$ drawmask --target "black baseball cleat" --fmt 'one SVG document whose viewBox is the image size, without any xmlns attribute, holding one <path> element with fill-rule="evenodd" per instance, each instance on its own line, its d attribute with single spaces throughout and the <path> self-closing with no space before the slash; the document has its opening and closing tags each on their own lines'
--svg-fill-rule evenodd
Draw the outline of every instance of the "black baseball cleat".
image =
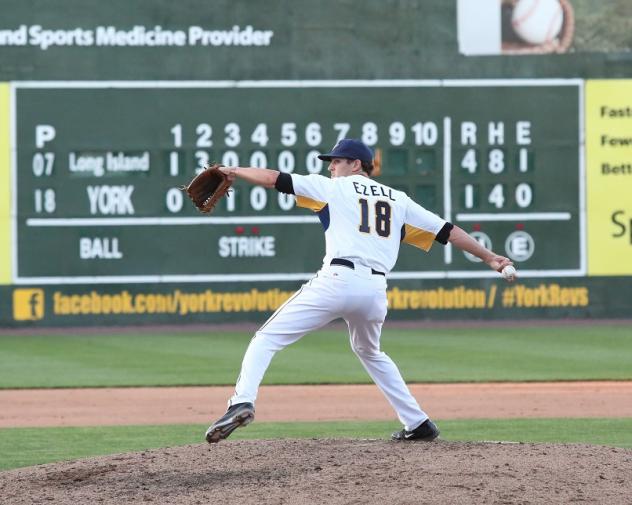
<svg viewBox="0 0 632 505">
<path fill-rule="evenodd" d="M 245 402 L 230 406 L 225 414 L 211 425 L 206 432 L 205 438 L 208 443 L 216 443 L 228 437 L 236 428 L 246 426 L 254 420 L 255 409 L 253 404 Z"/>
<path fill-rule="evenodd" d="M 392 434 L 391 439 L 397 441 L 407 441 L 411 440 L 430 441 L 434 440 L 439 436 L 440 432 L 436 425 L 429 419 L 428 419 L 412 431 L 407 431 L 406 428 Z"/>
</svg>

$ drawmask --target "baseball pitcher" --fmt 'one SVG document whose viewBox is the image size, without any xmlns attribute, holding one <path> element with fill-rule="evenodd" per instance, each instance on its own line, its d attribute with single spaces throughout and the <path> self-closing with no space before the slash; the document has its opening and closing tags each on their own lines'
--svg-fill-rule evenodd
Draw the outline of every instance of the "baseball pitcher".
<svg viewBox="0 0 632 505">
<path fill-rule="evenodd" d="M 254 335 L 245 354 L 234 394 L 229 400 L 227 413 L 211 425 L 206 432 L 206 440 L 211 444 L 226 438 L 237 428 L 249 424 L 254 418 L 258 388 L 275 353 L 298 340 L 307 333 L 318 329 L 340 317 L 348 324 L 351 347 L 372 379 L 388 400 L 403 425 L 403 429 L 391 435 L 394 440 L 434 440 L 440 432 L 411 394 L 394 362 L 380 348 L 380 334 L 387 312 L 387 275 L 396 263 L 401 242 L 408 243 L 427 252 L 435 242 L 445 245 L 449 243 L 478 257 L 494 270 L 500 271 L 513 264 L 510 260 L 487 249 L 461 229 L 415 203 L 407 194 L 370 179 L 373 168 L 373 154 L 369 147 L 356 139 L 343 139 L 336 144 L 331 152 L 318 156 L 329 163 L 330 177 L 282 173 L 270 169 L 235 167 L 219 167 L 231 182 L 236 178 L 295 196 L 297 205 L 317 213 L 325 232 L 326 252 L 321 269 L 273 314 Z"/>
</svg>

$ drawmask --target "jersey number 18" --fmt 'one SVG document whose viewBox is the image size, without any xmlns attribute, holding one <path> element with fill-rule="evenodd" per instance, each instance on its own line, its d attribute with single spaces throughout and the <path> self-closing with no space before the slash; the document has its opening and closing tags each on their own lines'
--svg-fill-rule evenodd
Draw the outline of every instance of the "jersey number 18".
<svg viewBox="0 0 632 505">
<path fill-rule="evenodd" d="M 385 238 L 390 236 L 391 226 L 391 207 L 386 201 L 377 201 L 375 204 L 375 230 L 378 235 Z M 359 231 L 365 233 L 371 233 L 371 229 L 369 225 L 369 203 L 366 199 L 360 198 L 359 202 L 361 210 L 361 221 L 359 227 Z"/>
</svg>

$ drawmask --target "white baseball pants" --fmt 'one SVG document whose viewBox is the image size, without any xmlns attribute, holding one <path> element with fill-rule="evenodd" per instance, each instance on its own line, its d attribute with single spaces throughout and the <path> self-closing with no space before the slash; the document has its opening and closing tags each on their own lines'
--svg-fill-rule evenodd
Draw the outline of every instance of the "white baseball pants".
<svg viewBox="0 0 632 505">
<path fill-rule="evenodd" d="M 384 276 L 372 274 L 370 269 L 356 264 L 354 269 L 344 266 L 335 265 L 323 267 L 314 278 L 302 286 L 285 304 L 281 306 L 255 334 L 245 354 L 234 394 L 229 401 L 229 405 L 245 402 L 255 403 L 260 383 L 275 353 L 298 340 L 307 333 L 311 332 L 338 318 L 343 318 L 348 324 L 351 347 L 375 383 L 383 393 L 397 414 L 398 418 L 407 430 L 413 430 L 429 417 L 420 407 L 406 385 L 397 367 L 390 357 L 380 350 L 380 333 L 387 313 L 386 280 Z"/>
</svg>

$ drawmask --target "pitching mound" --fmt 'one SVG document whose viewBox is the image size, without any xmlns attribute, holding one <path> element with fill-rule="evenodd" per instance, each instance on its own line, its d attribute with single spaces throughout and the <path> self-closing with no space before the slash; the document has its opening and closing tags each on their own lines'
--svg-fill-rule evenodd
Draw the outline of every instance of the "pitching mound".
<svg viewBox="0 0 632 505">
<path fill-rule="evenodd" d="M 618 448 L 575 445 L 477 443 L 434 442 L 398 443 L 382 440 L 313 440 L 227 441 L 213 446 L 197 445 L 96 458 L 20 469 L 0 473 L 0 493 L 3 503 L 102 504 L 142 503 L 197 504 L 371 504 L 538 503 L 561 503 L 580 502 L 618 504 L 629 503 L 632 495 L 632 451 Z"/>
</svg>

